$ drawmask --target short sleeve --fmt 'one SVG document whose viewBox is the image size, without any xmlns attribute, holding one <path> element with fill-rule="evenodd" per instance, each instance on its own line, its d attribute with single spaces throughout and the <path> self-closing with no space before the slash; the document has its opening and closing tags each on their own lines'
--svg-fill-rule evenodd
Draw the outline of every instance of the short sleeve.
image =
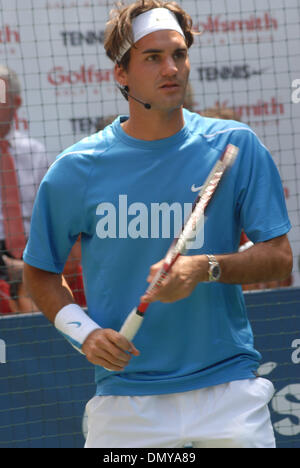
<svg viewBox="0 0 300 468">
<path fill-rule="evenodd" d="M 29 239 L 23 257 L 25 262 L 37 268 L 61 274 L 72 247 L 76 241 L 79 234 L 85 231 L 84 199 L 90 168 L 89 159 L 82 155 L 66 154 L 61 157 L 51 166 L 43 179 L 38 191 L 33 210 Z"/>
<path fill-rule="evenodd" d="M 267 149 L 253 132 L 245 129 L 241 152 L 239 171 L 237 176 L 236 191 L 236 200 L 240 224 L 248 236 L 254 243 L 266 241 L 285 234 L 290 230 L 291 226 L 287 211 L 282 183 L 278 170 L 271 155 Z"/>
</svg>

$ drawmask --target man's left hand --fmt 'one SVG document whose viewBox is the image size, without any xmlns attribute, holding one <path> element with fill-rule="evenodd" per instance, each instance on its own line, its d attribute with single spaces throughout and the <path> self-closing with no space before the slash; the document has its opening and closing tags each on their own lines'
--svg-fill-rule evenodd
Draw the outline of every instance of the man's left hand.
<svg viewBox="0 0 300 468">
<path fill-rule="evenodd" d="M 174 302 L 185 298 L 189 296 L 200 281 L 207 281 L 208 264 L 208 260 L 206 256 L 202 255 L 203 256 L 180 256 L 172 267 L 164 281 L 162 282 L 160 287 L 154 290 L 150 295 L 146 294 L 141 298 L 141 302 L 151 302 L 160 301 L 166 303 Z M 162 267 L 164 259 L 150 267 L 150 273 L 147 280 L 150 284 L 157 273 Z"/>
</svg>

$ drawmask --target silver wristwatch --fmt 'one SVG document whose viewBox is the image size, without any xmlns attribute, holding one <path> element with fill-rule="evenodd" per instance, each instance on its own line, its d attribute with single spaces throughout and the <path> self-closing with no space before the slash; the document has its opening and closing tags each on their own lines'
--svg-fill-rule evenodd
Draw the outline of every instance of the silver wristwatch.
<svg viewBox="0 0 300 468">
<path fill-rule="evenodd" d="M 219 280 L 221 276 L 221 268 L 219 263 L 214 255 L 207 255 L 209 263 L 208 273 L 210 282 L 215 282 Z"/>
</svg>

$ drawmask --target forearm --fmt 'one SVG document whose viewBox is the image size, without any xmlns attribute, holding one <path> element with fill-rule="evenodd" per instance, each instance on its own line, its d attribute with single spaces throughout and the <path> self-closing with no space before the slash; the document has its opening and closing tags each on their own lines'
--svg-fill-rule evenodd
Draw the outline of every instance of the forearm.
<svg viewBox="0 0 300 468">
<path fill-rule="evenodd" d="M 266 242 L 256 244 L 247 251 L 223 255 L 215 254 L 216 259 L 219 263 L 221 268 L 221 276 L 218 282 L 232 284 L 250 284 L 283 279 L 289 276 L 292 270 L 292 254 L 289 242 L 286 236 L 282 236 Z M 145 294 L 140 298 L 141 302 L 153 302 L 158 300 L 162 302 L 173 302 L 189 296 L 197 285 L 197 284 L 209 281 L 209 263 L 207 255 L 186 256 L 181 256 L 173 266 L 168 275 L 159 288 L 150 294 Z M 147 281 L 151 283 L 163 264 L 163 260 L 151 267 Z"/>
<path fill-rule="evenodd" d="M 221 275 L 220 282 L 232 284 L 249 284 L 253 283 L 277 280 L 282 280 L 286 278 L 290 275 L 292 268 L 292 254 L 288 240 L 286 236 L 282 236 L 271 240 L 267 242 L 258 243 L 245 251 L 226 255 L 215 255 L 221 267 Z M 198 279 L 203 281 L 203 277 Z"/>
<path fill-rule="evenodd" d="M 268 252 L 262 244 L 257 244 L 243 252 L 232 254 L 215 256 L 221 265 L 221 275 L 220 282 L 232 284 L 247 284 L 265 282 L 276 280 L 284 280 L 290 273 L 289 261 L 284 256 L 280 255 L 271 257 Z"/>
<path fill-rule="evenodd" d="M 24 269 L 24 281 L 28 291 L 40 309 L 49 320 L 54 323 L 57 329 L 64 334 L 75 348 L 86 356 L 89 361 L 96 365 L 100 365 L 108 369 L 116 371 L 121 371 L 130 361 L 132 355 L 138 356 L 139 352 L 132 343 L 128 342 L 128 340 L 117 332 L 111 329 L 102 329 L 93 321 L 77 306 L 64 307 L 74 303 L 73 295 L 63 276 L 40 270 L 25 264 Z M 79 323 L 79 327 L 74 327 L 74 323 Z"/>
<path fill-rule="evenodd" d="M 75 302 L 71 291 L 66 281 L 62 275 L 56 274 L 35 268 L 25 263 L 24 266 L 24 272 L 23 274 L 25 287 L 40 311 L 53 323 L 57 313 L 65 306 Z"/>
<path fill-rule="evenodd" d="M 62 274 L 56 274 L 35 268 L 29 265 L 25 264 L 24 273 L 24 280 L 25 286 L 40 310 L 68 340 L 78 351 L 82 352 L 81 347 L 88 336 L 95 330 L 101 327 L 89 318 L 85 312 L 75 302 L 72 293 L 65 279 Z"/>
</svg>

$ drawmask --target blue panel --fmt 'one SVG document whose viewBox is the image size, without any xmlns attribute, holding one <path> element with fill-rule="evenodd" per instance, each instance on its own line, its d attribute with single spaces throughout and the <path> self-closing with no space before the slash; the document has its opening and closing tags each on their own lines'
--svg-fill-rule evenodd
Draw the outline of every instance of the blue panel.
<svg viewBox="0 0 300 468">
<path fill-rule="evenodd" d="M 40 314 L 0 319 L 0 338 L 7 344 L 6 355 L 7 362 L 0 365 L 0 447 L 21 448 L 83 448 L 82 420 L 86 403 L 93 395 L 95 391 L 93 367 L 61 337 L 49 322 Z M 244 294 L 255 337 L 255 343 L 263 358 L 261 369 L 263 375 L 273 381 L 276 391 L 270 406 L 278 447 L 300 448 L 300 289 L 287 289 L 283 290 Z"/>
<path fill-rule="evenodd" d="M 19 447 L 29 448 L 58 447 L 79 448 L 84 445 L 84 438 L 82 432 L 82 419 L 86 402 L 92 397 L 95 391 L 93 367 L 65 341 L 41 314 L 10 318 L 1 318 L 0 323 L 0 338 L 6 342 L 7 348 L 6 353 L 7 364 L 0 364 L 0 447 Z"/>
<path fill-rule="evenodd" d="M 287 288 L 274 291 L 251 293 L 245 295 L 248 309 L 248 314 L 252 324 L 256 346 L 262 354 L 263 358 L 261 369 L 265 377 L 270 379 L 274 384 L 276 391 L 270 405 L 271 415 L 277 441 L 277 447 L 288 448 L 300 448 L 300 290 L 295 288 Z"/>
</svg>

